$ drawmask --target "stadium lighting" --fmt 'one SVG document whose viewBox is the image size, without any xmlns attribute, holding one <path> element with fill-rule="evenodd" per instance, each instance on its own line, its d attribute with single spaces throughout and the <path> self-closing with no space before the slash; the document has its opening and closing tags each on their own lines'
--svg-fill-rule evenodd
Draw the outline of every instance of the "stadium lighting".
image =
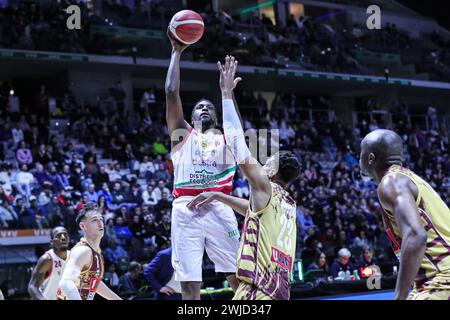
<svg viewBox="0 0 450 320">
<path fill-rule="evenodd" d="M 256 9 L 262 8 L 273 4 L 277 1 L 275 0 L 270 0 L 266 2 L 265 2 L 252 6 L 243 9 L 239 12 L 241 16 L 255 10 Z"/>
</svg>

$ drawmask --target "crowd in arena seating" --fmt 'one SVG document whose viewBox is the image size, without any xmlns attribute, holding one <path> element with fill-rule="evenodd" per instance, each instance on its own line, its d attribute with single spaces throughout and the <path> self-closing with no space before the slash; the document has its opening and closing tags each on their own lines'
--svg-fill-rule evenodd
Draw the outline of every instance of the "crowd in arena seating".
<svg viewBox="0 0 450 320">
<path fill-rule="evenodd" d="M 209 4 L 200 12 L 207 26 L 203 40 L 193 47 L 193 58 L 198 61 L 216 62 L 226 54 L 232 53 L 244 64 L 273 67 L 360 74 L 384 75 L 380 70 L 364 64 L 355 54 L 355 50 L 365 49 L 380 52 L 418 55 L 412 60 L 419 72 L 429 72 L 433 79 L 449 81 L 450 75 L 449 46 L 447 41 L 437 34 L 430 35 L 430 39 L 435 45 L 425 48 L 421 47 L 423 41 L 415 41 L 404 31 L 399 30 L 394 24 L 387 24 L 378 32 L 371 32 L 364 27 L 355 25 L 351 27 L 335 22 L 324 21 L 309 16 L 297 18 L 291 15 L 284 26 L 276 25 L 265 15 L 252 14 L 230 16 L 224 11 L 214 12 Z M 96 10 L 90 13 L 83 1 L 72 0 L 64 2 L 49 1 L 41 3 L 13 1 L 4 8 L 0 8 L 0 48 L 26 49 L 78 53 L 143 55 L 148 51 L 136 44 L 134 52 L 130 46 L 119 49 L 110 43 L 105 35 L 91 30 L 93 25 L 120 26 L 164 31 L 172 14 L 182 8 L 162 5 L 161 1 L 137 1 L 133 2 L 101 1 L 101 14 Z M 82 30 L 68 30 L 66 26 L 67 15 L 64 10 L 69 3 L 75 3 L 81 7 L 82 17 Z M 394 76 L 397 71 L 389 75 Z"/>
<path fill-rule="evenodd" d="M 173 167 L 169 154 L 169 138 L 163 115 L 162 93 L 157 90 L 127 117 L 121 117 L 120 103 L 113 103 L 111 108 L 102 108 L 103 101 L 86 109 L 72 108 L 75 103 L 69 94 L 61 105 L 62 113 L 70 115 L 71 127 L 61 140 L 50 134 L 44 124 L 46 119 L 34 113 L 11 113 L 3 100 L 0 128 L 1 154 L 0 193 L 0 227 L 12 229 L 21 228 L 49 228 L 61 225 L 67 226 L 74 242 L 80 235 L 74 221 L 77 211 L 88 202 L 97 202 L 105 218 L 105 236 L 102 244 L 108 265 L 113 265 L 125 272 L 129 261 L 149 262 L 156 251 L 170 246 L 170 231 L 173 176 Z M 314 123 L 302 115 L 300 108 L 330 108 L 330 102 L 324 97 L 299 97 L 295 95 L 277 94 L 271 105 L 260 95 L 242 91 L 236 93 L 237 100 L 244 105 L 255 105 L 257 110 L 242 109 L 246 128 L 280 128 L 280 148 L 293 150 L 302 162 L 302 174 L 288 189 L 298 202 L 298 257 L 302 259 L 305 270 L 321 264 L 328 258 L 327 273 L 339 278 L 339 272 L 356 268 L 349 261 L 372 256 L 381 263 L 390 261 L 394 258 L 380 219 L 380 208 L 374 182 L 362 177 L 358 165 L 359 142 L 365 134 L 384 125 L 363 121 L 355 129 L 334 118 L 317 118 Z M 398 120 L 394 128 L 405 141 L 406 163 L 433 186 L 446 203 L 450 204 L 450 170 L 448 133 L 437 122 L 428 132 Z M 233 194 L 242 197 L 249 197 L 249 184 L 240 173 L 235 178 Z M 105 163 L 100 157 L 110 159 Z"/>
</svg>

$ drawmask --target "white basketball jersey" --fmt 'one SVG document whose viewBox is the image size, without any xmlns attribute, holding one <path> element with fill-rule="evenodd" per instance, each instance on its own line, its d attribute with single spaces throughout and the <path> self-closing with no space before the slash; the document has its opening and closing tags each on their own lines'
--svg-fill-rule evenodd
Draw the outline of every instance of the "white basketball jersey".
<svg viewBox="0 0 450 320">
<path fill-rule="evenodd" d="M 182 142 L 175 146 L 172 151 L 172 159 L 174 167 L 174 189 L 173 193 L 175 197 L 186 196 L 195 196 L 206 191 L 219 191 L 230 195 L 232 188 L 233 178 L 236 170 L 236 166 L 234 158 L 226 143 L 223 134 L 219 134 L 215 133 L 211 130 L 203 134 L 191 128 Z"/>
<path fill-rule="evenodd" d="M 65 260 L 62 259 L 51 249 L 45 253 L 51 260 L 51 266 L 52 266 L 43 283 L 39 289 L 46 300 L 57 300 L 57 292 L 60 280 L 62 276 L 65 266 L 67 260 L 69 256 L 70 252 L 68 249 L 67 254 L 67 259 Z"/>
</svg>

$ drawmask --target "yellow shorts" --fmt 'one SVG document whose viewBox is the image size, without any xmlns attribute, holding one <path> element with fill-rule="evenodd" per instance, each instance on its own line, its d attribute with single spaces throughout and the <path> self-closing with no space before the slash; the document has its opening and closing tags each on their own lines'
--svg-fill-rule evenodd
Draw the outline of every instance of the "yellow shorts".
<svg viewBox="0 0 450 320">
<path fill-rule="evenodd" d="M 250 284 L 242 281 L 240 281 L 239 285 L 235 294 L 232 300 L 273 300 L 270 296 L 261 291 L 261 290 Z"/>
<path fill-rule="evenodd" d="M 450 300 L 450 274 L 446 273 L 442 273 L 444 274 L 439 274 L 424 284 L 420 289 L 415 285 L 413 289 L 408 297 L 408 300 Z"/>
</svg>

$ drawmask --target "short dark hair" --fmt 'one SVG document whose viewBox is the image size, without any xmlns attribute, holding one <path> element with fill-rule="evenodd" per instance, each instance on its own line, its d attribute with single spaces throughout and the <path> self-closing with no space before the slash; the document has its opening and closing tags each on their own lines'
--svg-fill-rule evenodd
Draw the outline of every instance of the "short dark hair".
<svg viewBox="0 0 450 320">
<path fill-rule="evenodd" d="M 99 208 L 97 204 L 93 203 L 86 203 L 88 204 L 84 205 L 82 209 L 81 208 L 76 218 L 76 223 L 79 224 L 82 220 L 86 218 L 87 214 L 88 216 L 92 211 L 99 212 Z"/>
<path fill-rule="evenodd" d="M 299 161 L 298 161 L 296 156 L 293 152 L 289 151 L 279 151 L 278 155 L 279 165 L 279 171 L 278 169 L 279 176 L 284 183 L 289 183 L 297 178 L 300 173 L 301 166 Z"/>
<path fill-rule="evenodd" d="M 131 261 L 128 267 L 128 271 L 133 271 L 138 269 L 142 269 L 140 268 L 142 267 L 140 263 L 135 261 Z"/>
</svg>

